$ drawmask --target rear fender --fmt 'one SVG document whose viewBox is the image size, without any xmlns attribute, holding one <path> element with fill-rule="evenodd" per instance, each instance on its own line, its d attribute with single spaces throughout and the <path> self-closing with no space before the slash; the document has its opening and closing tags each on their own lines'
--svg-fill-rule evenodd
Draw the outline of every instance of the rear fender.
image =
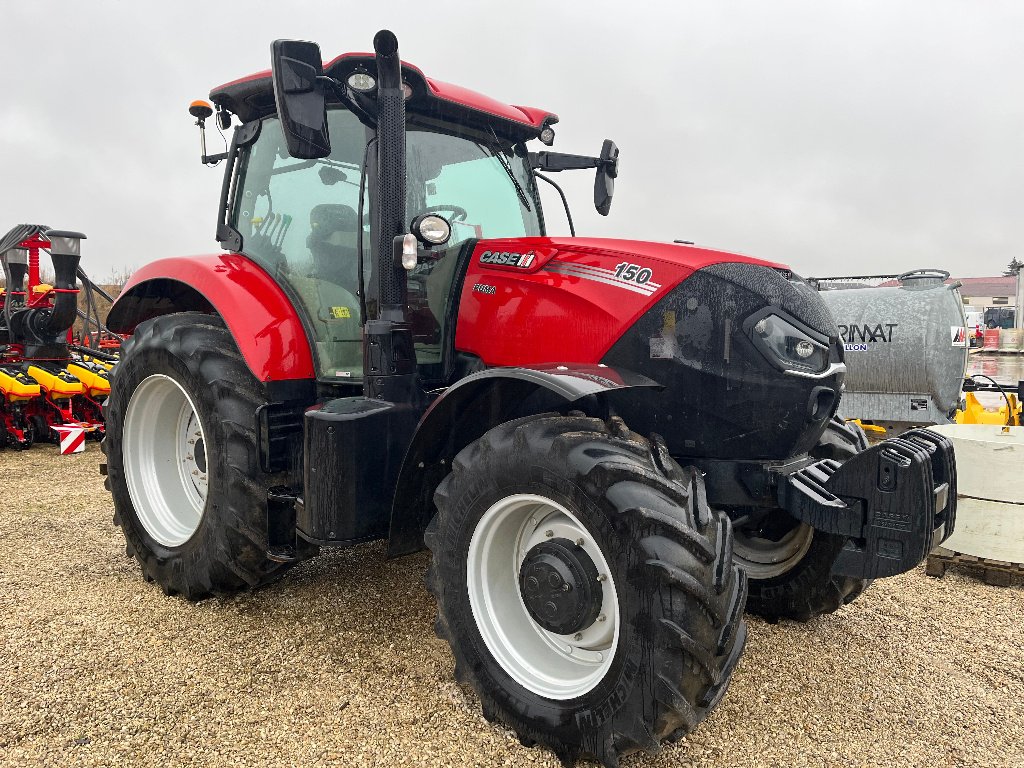
<svg viewBox="0 0 1024 768">
<path fill-rule="evenodd" d="M 140 322 L 160 315 L 188 311 L 206 312 L 220 316 L 231 332 L 244 359 L 255 377 L 262 382 L 298 380 L 314 381 L 315 371 L 308 337 L 296 310 L 278 283 L 258 265 L 241 255 L 224 253 L 217 255 L 163 259 L 151 263 L 134 273 L 109 312 L 107 326 L 117 333 L 130 334 Z"/>
<path fill-rule="evenodd" d="M 526 368 L 495 368 L 469 375 L 450 387 L 433 403 L 420 420 L 400 471 L 392 507 L 388 555 L 392 557 L 412 553 L 423 548 L 422 534 L 434 513 L 433 492 L 450 470 L 452 460 L 459 451 L 493 427 L 510 420 L 535 413 L 569 410 L 570 406 L 596 416 L 606 417 L 614 407 L 615 398 L 638 388 L 658 388 L 659 384 L 638 374 L 601 365 L 545 365 Z"/>
</svg>

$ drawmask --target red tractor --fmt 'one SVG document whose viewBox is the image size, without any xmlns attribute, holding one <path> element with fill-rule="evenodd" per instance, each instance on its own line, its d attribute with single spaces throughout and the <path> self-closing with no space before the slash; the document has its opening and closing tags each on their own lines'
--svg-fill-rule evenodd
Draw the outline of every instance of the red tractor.
<svg viewBox="0 0 1024 768">
<path fill-rule="evenodd" d="M 809 619 L 853 601 L 871 579 L 906 572 L 952 531 L 956 500 L 952 447 L 938 435 L 915 431 L 869 448 L 860 431 L 834 419 L 845 372 L 839 329 L 815 291 L 782 265 L 683 244 L 547 237 L 537 185 L 544 171 L 596 168 L 595 206 L 607 215 L 617 170 L 617 148 L 608 140 L 597 157 L 529 150 L 528 141 L 553 142 L 554 113 L 509 105 L 434 79 L 399 59 L 396 36 L 383 30 L 374 40 L 375 54 L 343 54 L 324 65 L 315 43 L 276 41 L 272 69 L 215 88 L 210 95 L 222 130 L 239 121 L 226 154 L 202 158 L 226 165 L 216 232 L 224 254 L 159 260 L 136 272 L 109 314 L 109 328 L 128 334 L 106 406 L 105 470 L 120 526 L 147 579 L 191 599 L 262 585 L 321 549 L 386 539 L 390 556 L 431 549 L 428 585 L 438 604 L 437 632 L 452 645 L 458 679 L 477 690 L 485 716 L 513 728 L 524 744 L 547 745 L 568 765 L 585 756 L 615 766 L 619 756 L 684 736 L 721 700 L 745 644 L 744 608 L 771 619 Z M 191 109 L 201 127 L 214 109 L 199 101 Z"/>
</svg>

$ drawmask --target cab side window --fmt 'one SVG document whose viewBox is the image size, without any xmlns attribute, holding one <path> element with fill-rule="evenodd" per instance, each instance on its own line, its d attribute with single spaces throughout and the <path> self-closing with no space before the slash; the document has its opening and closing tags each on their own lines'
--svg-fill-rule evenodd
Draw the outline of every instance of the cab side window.
<svg viewBox="0 0 1024 768">
<path fill-rule="evenodd" d="M 275 117 L 264 120 L 259 137 L 249 151 L 241 178 L 234 224 L 243 237 L 243 252 L 270 272 L 286 289 L 311 328 L 320 378 L 337 380 L 362 377 L 362 336 L 359 307 L 359 234 L 362 227 L 364 251 L 369 249 L 368 221 L 358 221 L 361 166 L 366 142 L 366 128 L 349 112 L 333 109 L 329 114 L 333 153 L 322 160 L 298 160 L 289 156 L 279 122 Z M 368 277 L 368 257 L 364 262 Z"/>
</svg>

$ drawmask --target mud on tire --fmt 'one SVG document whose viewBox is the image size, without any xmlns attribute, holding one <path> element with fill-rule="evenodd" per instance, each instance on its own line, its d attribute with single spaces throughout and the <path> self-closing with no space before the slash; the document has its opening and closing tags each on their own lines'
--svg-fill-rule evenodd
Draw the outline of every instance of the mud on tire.
<svg viewBox="0 0 1024 768">
<path fill-rule="evenodd" d="M 618 757 L 638 750 L 657 751 L 662 741 L 679 739 L 700 723 L 723 696 L 746 641 L 746 627 L 742 617 L 746 591 L 744 574 L 732 563 L 730 522 L 725 515 L 708 507 L 700 474 L 673 462 L 659 438 L 650 441 L 630 432 L 619 418 L 604 421 L 579 415 L 550 414 L 519 419 L 494 428 L 460 452 L 434 497 L 438 511 L 424 536 L 433 556 L 426 583 L 438 602 L 437 634 L 451 644 L 457 679 L 477 691 L 485 716 L 514 729 L 523 744 L 549 746 L 566 766 L 581 758 L 593 758 L 608 766 L 618 765 Z M 618 600 L 617 630 L 595 682 L 570 698 L 540 695 L 545 683 L 533 683 L 498 661 L 480 630 L 470 595 L 471 545 L 482 522 L 510 498 L 537 497 L 567 512 L 585 528 L 586 546 L 597 546 Z M 534 527 L 542 534 L 546 523 L 531 516 L 520 540 Z M 510 611 L 525 616 L 526 604 L 517 592 Z M 507 564 L 517 571 L 515 542 L 508 543 Z M 541 625 L 526 618 L 526 632 L 543 633 Z"/>
<path fill-rule="evenodd" d="M 267 488 L 286 479 L 261 472 L 256 445 L 256 410 L 266 402 L 261 386 L 249 371 L 230 334 L 218 317 L 199 313 L 177 313 L 142 322 L 124 346 L 112 379 L 112 391 L 104 406 L 106 434 L 101 446 L 107 460 L 106 488 L 112 493 L 115 508 L 114 521 L 125 533 L 127 554 L 136 558 L 147 581 L 155 581 L 169 594 L 177 593 L 194 600 L 216 593 L 227 593 L 263 584 L 281 575 L 287 566 L 267 559 Z M 155 373 L 172 379 L 193 402 L 204 433 L 208 488 L 197 530 L 179 546 L 167 546 L 156 539 L 144 524 L 128 489 L 123 451 L 125 418 L 130 401 L 140 384 Z M 155 433 L 145 439 L 168 440 L 173 436 Z"/>
</svg>

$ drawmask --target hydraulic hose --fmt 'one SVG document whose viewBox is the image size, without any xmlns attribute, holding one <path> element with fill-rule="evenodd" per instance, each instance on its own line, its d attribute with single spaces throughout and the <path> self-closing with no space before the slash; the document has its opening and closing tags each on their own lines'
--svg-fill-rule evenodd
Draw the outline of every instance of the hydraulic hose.
<svg viewBox="0 0 1024 768">
<path fill-rule="evenodd" d="M 970 379 L 980 378 L 987 379 L 1002 395 L 1006 403 L 1007 413 L 1007 417 L 1006 426 L 1013 426 L 1016 419 L 1016 415 L 1004 387 L 989 376 L 982 374 L 971 374 Z"/>
</svg>

